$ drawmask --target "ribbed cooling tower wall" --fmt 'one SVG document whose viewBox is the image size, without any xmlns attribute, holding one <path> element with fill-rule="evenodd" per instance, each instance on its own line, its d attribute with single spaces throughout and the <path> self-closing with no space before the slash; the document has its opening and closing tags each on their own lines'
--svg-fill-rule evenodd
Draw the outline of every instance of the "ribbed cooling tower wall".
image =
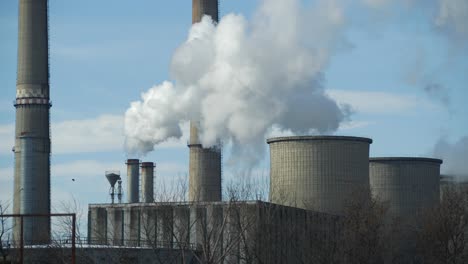
<svg viewBox="0 0 468 264">
<path fill-rule="evenodd" d="M 141 167 L 141 202 L 146 203 L 150 203 L 154 202 L 154 167 L 155 167 L 153 162 L 142 162 Z"/>
<path fill-rule="evenodd" d="M 388 201 L 390 206 L 389 210 L 396 216 L 401 216 L 401 217 L 413 215 L 417 212 L 425 208 L 429 208 L 435 205 L 439 202 L 440 181 L 440 166 L 443 160 L 426 158 L 398 157 L 385 158 L 371 158 L 369 163 L 370 171 L 370 184 L 373 195 L 384 201 Z"/>
<path fill-rule="evenodd" d="M 139 201 L 139 160 L 137 159 L 128 159 L 126 165 L 127 163 L 127 202 L 130 203 L 138 203 Z"/>
<path fill-rule="evenodd" d="M 342 214 L 344 209 L 345 201 L 351 198 L 352 191 L 369 190 L 369 146 L 373 141 L 367 138 L 335 136 L 297 136 L 295 137 L 281 137 L 268 139 L 267 142 L 270 146 L 270 201 L 274 203 L 335 214 Z"/>
</svg>

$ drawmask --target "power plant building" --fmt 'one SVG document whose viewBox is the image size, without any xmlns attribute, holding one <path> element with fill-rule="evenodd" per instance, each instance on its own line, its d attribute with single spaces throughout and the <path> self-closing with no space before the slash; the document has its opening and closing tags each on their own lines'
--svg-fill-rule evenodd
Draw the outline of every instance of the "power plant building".
<svg viewBox="0 0 468 264">
<path fill-rule="evenodd" d="M 271 138 L 266 141 L 270 147 L 270 201 L 274 203 L 302 208 L 315 211 L 336 214 L 343 214 L 345 202 L 349 199 L 354 191 L 369 190 L 369 146 L 373 140 L 366 138 L 338 136 L 295 136 L 293 137 L 285 137 Z"/>
<path fill-rule="evenodd" d="M 221 201 L 222 194 L 221 187 L 221 181 L 222 167 L 221 163 L 222 157 L 220 143 L 219 145 L 207 148 L 202 146 L 199 139 L 199 124 L 197 120 L 192 120 L 190 123 L 190 140 L 188 145 L 189 149 L 189 201 Z M 196 23 L 200 22 L 203 16 L 206 15 L 210 16 L 216 24 L 218 21 L 218 0 L 192 0 L 192 23 Z"/>
<path fill-rule="evenodd" d="M 210 258 L 216 263 L 306 263 L 313 258 L 317 251 L 326 247 L 326 239 L 333 240 L 337 235 L 340 217 L 333 215 L 258 201 L 236 201 L 232 202 L 201 202 L 136 204 L 93 204 L 89 205 L 88 244 L 133 247 L 190 250 L 197 253 L 201 259 Z"/>
<path fill-rule="evenodd" d="M 49 94 L 48 9 L 47 0 L 19 0 L 18 50 L 18 60 L 16 94 L 15 106 L 16 110 L 16 120 L 14 153 L 15 159 L 14 182 L 13 213 L 18 214 L 40 214 L 45 215 L 50 214 L 50 133 L 49 110 L 51 106 Z M 24 228 L 28 229 L 23 237 L 20 236 L 20 219 L 14 218 L 15 225 L 13 234 L 15 240 L 23 239 L 25 244 L 40 244 L 49 243 L 50 237 L 50 217 L 24 217 Z"/>
<path fill-rule="evenodd" d="M 389 202 L 389 210 L 395 217 L 409 217 L 422 210 L 431 208 L 439 203 L 440 191 L 440 166 L 443 160 L 430 158 L 414 157 L 376 157 L 370 159 L 370 183 L 372 194 L 380 200 Z"/>
<path fill-rule="evenodd" d="M 155 163 L 131 159 L 127 159 L 127 203 L 121 203 L 122 194 L 120 172 L 105 172 L 111 186 L 112 204 L 90 204 L 88 211 L 88 244 L 112 246 L 119 249 L 125 248 L 134 250 L 132 257 L 135 261 L 149 263 L 139 259 L 138 251 L 145 252 L 150 248 L 156 251 L 169 250 L 164 254 L 171 255 L 175 249 L 181 252 L 189 252 L 190 259 L 209 258 L 211 263 L 309 263 L 322 251 L 326 251 L 329 241 L 336 242 L 342 227 L 346 204 L 355 192 L 370 194 L 389 203 L 391 213 L 398 217 L 408 217 L 421 210 L 432 207 L 439 202 L 440 190 L 440 166 L 443 160 L 427 158 L 399 157 L 369 158 L 369 149 L 372 139 L 360 137 L 340 136 L 306 136 L 278 137 L 266 139 L 270 149 L 270 171 L 269 202 L 257 201 L 222 201 L 222 165 L 221 144 L 211 147 L 202 146 L 199 136 L 199 120 L 192 120 L 190 124 L 189 155 L 189 181 L 187 202 L 156 202 L 154 193 Z M 14 152 L 15 158 L 13 214 L 39 214 L 43 217 L 25 217 L 21 225 L 18 218 L 14 219 L 13 239 L 22 241 L 26 245 L 51 243 L 50 200 L 50 131 L 49 110 L 51 106 L 49 94 L 48 37 L 48 0 L 19 0 L 18 68 L 16 101 L 16 124 Z M 198 23 L 205 14 L 211 16 L 214 23 L 218 22 L 218 0 L 192 0 L 192 23 Z M 117 184 L 118 203 L 114 203 L 115 184 Z M 98 252 L 99 246 L 89 248 Z"/>
</svg>

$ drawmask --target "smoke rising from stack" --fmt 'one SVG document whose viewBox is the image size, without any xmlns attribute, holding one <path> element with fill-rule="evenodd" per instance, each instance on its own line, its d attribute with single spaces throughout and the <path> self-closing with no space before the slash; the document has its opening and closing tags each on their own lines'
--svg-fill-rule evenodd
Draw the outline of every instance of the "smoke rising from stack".
<svg viewBox="0 0 468 264">
<path fill-rule="evenodd" d="M 265 136 L 273 126 L 290 130 L 294 133 L 326 133 L 335 131 L 348 114 L 331 99 L 324 94 L 322 72 L 326 67 L 332 53 L 344 46 L 344 40 L 340 37 L 344 22 L 340 8 L 329 1 L 323 1 L 312 8 L 305 8 L 296 1 L 273 0 L 275 1 L 263 1 L 253 18 L 249 20 L 240 15 L 230 14 L 222 18 L 216 27 L 206 15 L 200 23 L 194 24 L 189 33 L 187 40 L 176 50 L 171 63 L 171 76 L 174 81 L 166 81 L 142 94 L 142 100 L 132 103 L 125 116 L 126 149 L 129 153 L 144 154 L 152 150 L 154 146 L 171 138 L 178 138 L 182 136 L 181 123 L 191 120 L 200 120 L 199 138 L 204 147 L 214 146 L 219 138 L 224 142 L 231 142 L 235 150 L 237 145 L 248 153 L 258 153 L 257 149 L 263 149 Z"/>
<path fill-rule="evenodd" d="M 453 143 L 451 143 L 444 138 L 441 138 L 436 144 L 433 151 L 434 156 L 443 159 L 444 163 L 441 169 L 443 174 L 446 174 L 456 176 L 457 179 L 461 181 L 468 181 L 468 166 L 466 158 L 468 157 L 468 136 L 464 136 L 457 141 Z"/>
</svg>

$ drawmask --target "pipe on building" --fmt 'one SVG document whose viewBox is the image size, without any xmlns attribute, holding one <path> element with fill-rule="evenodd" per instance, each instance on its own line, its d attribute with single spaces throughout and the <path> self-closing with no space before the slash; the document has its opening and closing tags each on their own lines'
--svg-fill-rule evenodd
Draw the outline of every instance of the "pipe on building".
<svg viewBox="0 0 468 264">
<path fill-rule="evenodd" d="M 128 159 L 126 163 L 127 165 L 127 202 L 130 203 L 138 203 L 139 201 L 139 169 L 140 161 L 137 159 Z"/>
<path fill-rule="evenodd" d="M 150 203 L 154 202 L 154 172 L 155 164 L 152 162 L 142 162 L 141 165 L 141 202 L 146 203 Z"/>
</svg>

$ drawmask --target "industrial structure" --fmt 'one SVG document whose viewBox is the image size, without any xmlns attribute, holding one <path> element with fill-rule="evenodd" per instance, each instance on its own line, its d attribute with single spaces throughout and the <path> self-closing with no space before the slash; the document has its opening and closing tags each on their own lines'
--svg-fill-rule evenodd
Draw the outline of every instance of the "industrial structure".
<svg viewBox="0 0 468 264">
<path fill-rule="evenodd" d="M 326 241 L 332 241 L 338 234 L 338 216 L 258 201 L 198 202 L 175 203 L 133 204 L 123 204 L 110 206 L 109 204 L 94 204 L 89 206 L 88 239 L 88 244 L 147 248 L 176 249 L 193 252 L 202 259 L 201 263 L 307 263 L 322 250 L 328 246 Z"/>
<path fill-rule="evenodd" d="M 397 217 L 407 218 L 422 210 L 430 208 L 439 203 L 440 195 L 440 166 L 443 160 L 429 158 L 407 157 L 376 157 L 370 159 L 369 167 L 370 169 L 370 185 L 373 195 L 379 199 L 389 203 L 389 212 Z"/>
<path fill-rule="evenodd" d="M 15 104 L 16 112 L 15 144 L 13 149 L 15 157 L 13 210 L 14 214 L 50 214 L 50 133 L 49 110 L 51 106 L 49 94 L 48 35 L 48 6 L 47 0 L 19 0 L 18 48 L 18 58 L 16 96 Z M 27 230 L 22 238 L 20 238 L 20 227 L 19 220 L 15 221 L 13 234 L 15 239 L 23 239 L 25 244 L 41 244 L 48 243 L 50 239 L 50 217 L 35 217 L 24 220 L 24 226 Z"/>
<path fill-rule="evenodd" d="M 221 148 L 220 144 L 209 148 L 204 148 L 200 142 L 198 130 L 199 130 L 199 124 L 198 120 L 191 120 L 190 125 L 190 140 L 188 146 L 190 150 L 189 155 L 189 201 L 221 201 L 221 177 L 222 171 L 221 162 L 222 158 L 221 153 Z M 214 23 L 218 23 L 218 0 L 192 0 L 192 23 L 196 23 L 200 22 L 203 16 L 207 15 L 211 17 Z"/>
<path fill-rule="evenodd" d="M 155 163 L 131 159 L 126 160 L 127 168 L 127 203 L 121 203 L 122 191 L 120 172 L 105 172 L 111 187 L 111 204 L 90 204 L 88 212 L 88 244 L 118 246 L 119 250 L 131 248 L 133 263 L 151 263 L 149 249 L 166 251 L 165 255 L 172 255 L 174 251 L 189 255 L 191 261 L 197 258 L 210 259 L 211 263 L 306 263 L 327 249 L 329 241 L 336 241 L 345 213 L 345 205 L 355 192 L 371 194 L 388 203 L 393 216 L 407 218 L 417 211 L 437 205 L 439 199 L 441 159 L 407 157 L 369 158 L 369 148 L 373 141 L 368 138 L 344 136 L 302 136 L 269 138 L 267 142 L 270 147 L 270 201 L 222 201 L 222 183 L 221 144 L 208 148 L 202 146 L 199 136 L 199 120 L 191 120 L 190 125 L 190 137 L 188 145 L 190 152 L 188 202 L 156 202 L 154 196 Z M 47 0 L 20 0 L 16 113 L 14 214 L 50 215 L 50 167 L 49 96 Z M 50 242 L 50 217 L 26 217 L 22 225 L 15 223 L 14 239 L 23 241 L 27 244 L 45 244 Z M 210 15 L 214 22 L 218 23 L 218 0 L 193 0 L 192 23 L 198 23 L 204 15 Z M 118 182 L 118 203 L 114 203 L 115 186 Z M 104 254 L 97 247 L 91 250 L 97 255 Z M 20 225 L 24 230 L 24 236 L 20 237 Z"/>
<path fill-rule="evenodd" d="M 142 162 L 141 167 L 141 201 L 144 203 L 150 203 L 154 202 L 154 170 L 155 166 L 153 162 Z"/>
<path fill-rule="evenodd" d="M 137 159 L 128 159 L 126 163 L 127 165 L 127 202 L 130 203 L 138 203 L 139 201 L 139 177 L 140 169 L 139 171 L 140 161 Z"/>
<path fill-rule="evenodd" d="M 216 24 L 219 20 L 219 16 L 218 7 L 219 5 L 218 0 L 192 0 L 192 24 L 200 22 L 203 16 L 206 15 L 210 16 Z"/>
<path fill-rule="evenodd" d="M 369 146 L 373 141 L 368 138 L 337 136 L 296 136 L 294 137 L 281 137 L 268 139 L 267 142 L 270 146 L 270 201 L 274 203 L 297 207 L 322 212 L 337 214 L 343 214 L 345 202 L 351 195 L 353 191 L 369 190 Z"/>
<path fill-rule="evenodd" d="M 106 178 L 108 181 L 110 185 L 110 188 L 109 193 L 111 197 L 111 201 L 112 205 L 114 203 L 115 191 L 115 185 L 119 180 L 118 195 L 119 204 L 121 201 L 121 189 L 120 182 L 121 184 L 120 172 L 118 171 L 106 171 L 105 174 Z"/>
</svg>

